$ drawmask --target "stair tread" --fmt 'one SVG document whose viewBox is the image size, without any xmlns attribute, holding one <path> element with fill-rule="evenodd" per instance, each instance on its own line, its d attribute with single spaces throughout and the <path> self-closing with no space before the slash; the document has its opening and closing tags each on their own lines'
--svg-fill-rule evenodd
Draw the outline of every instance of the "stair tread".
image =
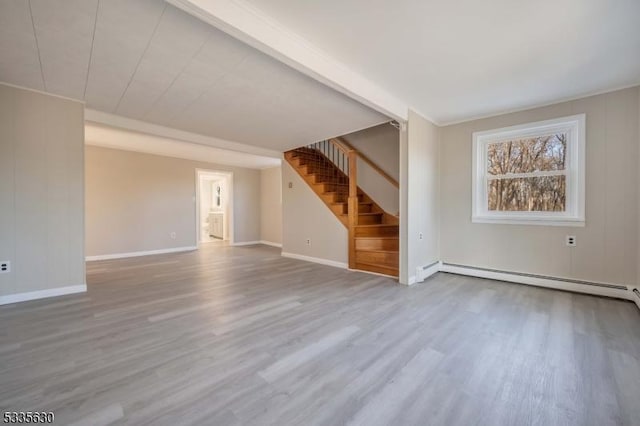
<svg viewBox="0 0 640 426">
<path fill-rule="evenodd" d="M 397 224 L 369 224 L 365 225 L 356 225 L 356 227 L 399 227 L 399 225 Z"/>
</svg>

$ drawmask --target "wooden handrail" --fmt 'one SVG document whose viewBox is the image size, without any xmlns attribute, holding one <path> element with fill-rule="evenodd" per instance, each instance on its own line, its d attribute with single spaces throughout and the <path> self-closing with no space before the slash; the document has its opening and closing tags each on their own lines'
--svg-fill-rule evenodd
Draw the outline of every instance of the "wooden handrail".
<svg viewBox="0 0 640 426">
<path fill-rule="evenodd" d="M 364 154 L 356 149 L 348 142 L 342 138 L 338 137 L 339 138 L 333 138 L 329 140 L 335 146 L 346 154 L 347 154 L 351 151 L 355 151 L 358 157 L 359 157 L 379 174 L 385 178 L 390 183 L 397 188 L 399 188 L 399 183 L 391 176 L 382 169 L 375 163 Z"/>
<path fill-rule="evenodd" d="M 355 152 L 355 149 L 347 143 L 339 138 L 333 138 L 328 141 L 345 154 L 346 154 L 350 153 L 348 152 L 354 150 Z"/>
</svg>

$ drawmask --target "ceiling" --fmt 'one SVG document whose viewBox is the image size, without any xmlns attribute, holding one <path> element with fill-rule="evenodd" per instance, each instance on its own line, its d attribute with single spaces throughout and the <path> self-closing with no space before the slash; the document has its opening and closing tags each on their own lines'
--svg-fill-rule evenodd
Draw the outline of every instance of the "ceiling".
<svg viewBox="0 0 640 426">
<path fill-rule="evenodd" d="M 0 81 L 86 101 L 87 108 L 205 135 L 280 151 L 388 121 L 387 117 L 333 90 L 166 3 L 161 0 L 0 0 Z"/>
<path fill-rule="evenodd" d="M 85 144 L 90 145 L 118 149 L 197 161 L 216 164 L 258 169 L 262 169 L 280 166 L 281 160 L 277 158 L 250 154 L 231 150 L 216 148 L 201 144 L 143 133 L 131 131 L 93 123 L 85 123 Z"/>
<path fill-rule="evenodd" d="M 424 115 L 441 124 L 453 122 L 546 104 L 596 93 L 640 84 L 640 0 L 550 0 L 528 1 L 498 0 L 406 0 L 393 2 L 388 0 L 335 0 L 311 1 L 287 0 L 233 0 L 242 3 L 299 36 L 356 72 L 367 77 Z"/>
</svg>

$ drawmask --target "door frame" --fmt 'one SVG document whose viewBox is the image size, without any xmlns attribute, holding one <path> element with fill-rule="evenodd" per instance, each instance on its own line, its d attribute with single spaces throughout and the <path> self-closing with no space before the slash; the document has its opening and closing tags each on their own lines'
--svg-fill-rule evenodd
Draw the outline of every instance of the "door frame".
<svg viewBox="0 0 640 426">
<path fill-rule="evenodd" d="M 233 172 L 222 170 L 195 168 L 195 194 L 194 198 L 195 204 L 195 236 L 196 246 L 198 246 L 202 243 L 201 238 L 200 196 L 200 175 L 214 175 L 222 177 L 226 180 L 227 188 L 227 204 L 225 212 L 225 221 L 227 221 L 228 231 L 228 241 L 230 245 L 234 245 L 234 197 L 233 186 L 234 176 Z"/>
</svg>

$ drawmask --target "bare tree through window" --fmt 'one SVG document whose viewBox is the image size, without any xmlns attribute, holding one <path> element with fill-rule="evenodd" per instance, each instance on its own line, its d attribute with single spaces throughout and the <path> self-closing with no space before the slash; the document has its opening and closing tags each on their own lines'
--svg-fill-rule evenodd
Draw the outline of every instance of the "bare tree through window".
<svg viewBox="0 0 640 426">
<path fill-rule="evenodd" d="M 487 144 L 487 179 L 488 211 L 494 211 L 564 212 L 566 208 L 566 190 L 567 172 L 566 167 L 567 133 L 555 133 L 548 135 L 512 140 L 494 142 Z"/>
</svg>

